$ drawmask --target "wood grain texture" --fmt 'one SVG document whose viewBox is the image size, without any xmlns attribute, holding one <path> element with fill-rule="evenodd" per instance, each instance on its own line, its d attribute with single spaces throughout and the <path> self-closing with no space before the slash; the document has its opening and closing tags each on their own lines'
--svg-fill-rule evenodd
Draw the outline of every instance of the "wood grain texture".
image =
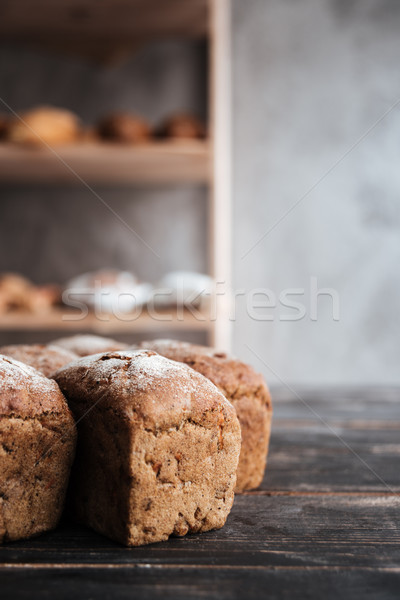
<svg viewBox="0 0 400 600">
<path fill-rule="evenodd" d="M 0 559 L 5 566 L 24 569 L 29 564 L 43 569 L 53 565 L 60 570 L 66 564 L 80 568 L 93 568 L 99 564 L 113 566 L 144 565 L 180 567 L 187 566 L 239 568 L 256 566 L 271 567 L 315 566 L 326 567 L 400 567 L 400 531 L 398 525 L 400 506 L 400 496 L 323 496 L 311 494 L 307 496 L 271 496 L 249 495 L 237 496 L 232 512 L 224 529 L 183 538 L 173 538 L 161 544 L 127 549 L 85 529 L 66 523 L 56 531 L 36 539 L 14 543 L 0 548 Z"/>
<path fill-rule="evenodd" d="M 88 184 L 109 184 L 118 185 L 131 183 L 154 185 L 178 183 L 207 183 L 211 172 L 209 148 L 207 142 L 194 140 L 181 142 L 151 142 L 133 146 L 104 143 L 85 143 L 49 148 L 45 147 L 32 149 L 6 143 L 0 144 L 0 182 L 15 183 L 42 183 L 46 184 L 65 183 L 77 185 Z"/>
<path fill-rule="evenodd" d="M 109 314 L 97 316 L 91 313 L 80 319 L 80 311 L 70 311 L 61 309 L 41 314 L 17 312 L 6 313 L 0 316 L 0 331 L 66 331 L 75 332 L 90 331 L 105 335 L 121 333 L 136 333 L 159 332 L 172 330 L 187 331 L 207 331 L 213 326 L 209 316 L 205 311 L 177 309 L 173 310 L 157 310 L 154 317 L 145 310 L 137 313 L 122 315 L 123 319 Z"/>
<path fill-rule="evenodd" d="M 33 591 L 42 598 L 70 598 L 77 595 L 86 598 L 202 598 L 221 599 L 262 598 L 397 599 L 400 587 L 400 472 L 398 468 L 400 404 L 396 399 L 400 390 L 393 388 L 381 389 L 303 391 L 302 396 L 314 411 L 311 417 L 296 400 L 282 390 L 275 390 L 275 419 L 267 473 L 262 489 L 236 497 L 233 509 L 223 529 L 185 538 L 173 538 L 164 543 L 128 549 L 88 530 L 65 521 L 57 530 L 37 538 L 0 547 L 0 581 L 3 598 L 30 598 Z M 355 452 L 389 483 L 389 488 L 369 472 L 351 450 Z M 332 427 L 341 436 L 347 447 L 331 432 Z"/>
<path fill-rule="evenodd" d="M 8 598 L 7 593 L 9 586 L 18 574 L 20 593 L 17 597 L 29 599 L 33 597 L 52 600 L 56 597 L 62 600 L 76 597 L 94 600 L 108 598 L 151 600 L 161 598 L 169 600 L 189 598 L 219 600 L 257 600 L 261 598 L 291 600 L 315 598 L 333 599 L 344 598 L 355 600 L 397 600 L 400 581 L 400 570 L 362 569 L 350 569 L 334 570 L 323 568 L 286 568 L 282 569 L 250 568 L 242 569 L 223 568 L 203 570 L 196 567 L 185 568 L 173 567 L 159 569 L 154 567 L 134 565 L 120 569 L 85 569 L 75 568 L 62 570 L 50 569 L 29 569 L 17 574 L 12 570 L 5 570 L 2 575 L 4 598 Z"/>
<path fill-rule="evenodd" d="M 33 12 L 27 0 L 3 0 L 0 6 L 0 40 L 18 42 L 40 46 L 53 51 L 62 51 L 104 60 L 123 55 L 128 55 L 139 46 L 155 39 L 177 36 L 191 38 L 196 38 L 206 35 L 208 27 L 208 11 L 207 0 L 116 0 L 112 2 L 99 2 L 95 0 L 79 0 L 75 2 L 68 0 L 61 0 L 55 4 L 48 0 L 38 0 Z"/>
</svg>

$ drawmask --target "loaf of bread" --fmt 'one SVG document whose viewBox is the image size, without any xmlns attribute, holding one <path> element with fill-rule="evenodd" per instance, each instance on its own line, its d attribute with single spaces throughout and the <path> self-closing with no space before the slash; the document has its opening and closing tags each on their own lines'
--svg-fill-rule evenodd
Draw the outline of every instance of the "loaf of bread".
<svg viewBox="0 0 400 600">
<path fill-rule="evenodd" d="M 62 294 L 59 286 L 52 284 L 47 284 L 49 285 L 33 286 L 29 294 L 26 299 L 24 308 L 33 313 L 45 313 L 50 311 L 57 305 L 61 303 Z"/>
<path fill-rule="evenodd" d="M 103 117 L 99 122 L 97 127 L 98 135 L 104 139 L 124 143 L 132 144 L 144 142 L 150 139 L 151 135 L 151 131 L 147 122 L 143 119 L 133 114 L 122 112 L 116 112 Z"/>
<path fill-rule="evenodd" d="M 169 360 L 150 351 L 105 353 L 82 358 L 58 371 L 54 376 L 63 391 L 78 422 L 78 449 L 72 477 L 71 494 L 73 510 L 79 521 L 125 545 L 134 546 L 165 540 L 171 535 L 183 536 L 187 533 L 209 531 L 223 526 L 233 503 L 236 472 L 240 449 L 240 427 L 233 407 L 210 381 L 187 366 Z"/>
<path fill-rule="evenodd" d="M 16 344 L 0 347 L 0 354 L 10 357 L 34 368 L 47 377 L 51 377 L 53 373 L 65 365 L 77 359 L 78 355 L 61 347 L 52 345 L 34 344 Z"/>
<path fill-rule="evenodd" d="M 242 437 L 242 444 L 237 476 L 236 492 L 256 488 L 261 484 L 265 469 L 271 428 L 272 406 L 269 391 L 262 375 L 256 373 L 252 367 L 224 353 L 211 348 L 172 340 L 162 340 L 145 341 L 131 349 L 139 347 L 152 350 L 170 359 L 185 363 L 212 381 L 235 407 L 241 425 Z"/>
<path fill-rule="evenodd" d="M 29 366 L 4 356 L 0 357 L 0 542 L 4 542 L 27 538 L 55 527 L 62 512 L 69 474 L 75 451 L 76 431 L 74 420 L 65 400 L 57 384 Z"/>
<path fill-rule="evenodd" d="M 79 356 L 86 356 L 104 352 L 122 350 L 128 348 L 128 345 L 110 338 L 88 334 L 79 334 L 77 335 L 61 338 L 52 341 L 52 345 L 59 346 L 74 353 Z"/>
<path fill-rule="evenodd" d="M 29 297 L 33 287 L 32 283 L 26 278 L 16 273 L 2 273 L 0 276 L 0 294 L 4 304 L 4 310 L 25 308 L 27 300 Z"/>
<path fill-rule="evenodd" d="M 61 290 L 59 286 L 52 284 L 37 286 L 24 277 L 16 273 L 2 273 L 0 276 L 0 313 L 15 310 L 21 310 L 36 313 L 42 313 L 50 311 L 53 307 L 61 302 Z"/>
<path fill-rule="evenodd" d="M 174 139 L 189 139 L 204 138 L 206 133 L 204 125 L 197 117 L 183 113 L 178 113 L 167 118 L 161 125 L 156 132 L 158 137 Z"/>
<path fill-rule="evenodd" d="M 48 106 L 41 106 L 22 113 L 11 121 L 8 127 L 8 138 L 13 142 L 19 143 L 31 146 L 55 145 L 71 143 L 75 141 L 79 138 L 79 121 L 75 114 L 67 110 Z"/>
</svg>

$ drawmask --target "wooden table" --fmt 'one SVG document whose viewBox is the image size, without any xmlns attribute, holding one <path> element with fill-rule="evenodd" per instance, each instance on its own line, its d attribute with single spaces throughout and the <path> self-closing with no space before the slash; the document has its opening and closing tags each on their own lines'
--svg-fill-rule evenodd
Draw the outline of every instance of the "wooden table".
<svg viewBox="0 0 400 600">
<path fill-rule="evenodd" d="M 178 599 L 182 598 L 223 599 L 242 598 L 291 599 L 399 599 L 400 592 L 400 389 L 370 389 L 316 391 L 296 390 L 298 395 L 275 389 L 275 413 L 268 471 L 263 485 L 260 490 L 237 497 L 227 524 L 222 530 L 138 548 L 127 549 L 83 528 L 65 524 L 56 531 L 33 540 L 11 544 L 0 548 L 0 599 L 39 598 L 43 599 L 86 598 Z"/>
</svg>

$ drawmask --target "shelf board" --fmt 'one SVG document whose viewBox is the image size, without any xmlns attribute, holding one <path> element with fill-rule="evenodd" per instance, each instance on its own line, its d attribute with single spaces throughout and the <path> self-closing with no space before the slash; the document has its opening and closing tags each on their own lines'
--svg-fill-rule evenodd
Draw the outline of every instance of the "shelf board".
<svg viewBox="0 0 400 600">
<path fill-rule="evenodd" d="M 208 0 L 114 0 L 110 2 L 94 0 L 59 0 L 55 2 L 51 0 L 36 0 L 33 11 L 30 0 L 6 0 L 0 4 L 0 40 L 35 45 L 53 50 L 57 50 L 86 55 L 102 59 L 120 55 L 154 39 L 169 37 L 177 37 L 198 38 L 206 35 L 208 28 Z"/>
<path fill-rule="evenodd" d="M 195 140 L 191 141 L 159 141 L 133 146 L 105 143 L 83 143 L 66 146 L 30 148 L 7 143 L 0 143 L 0 182 L 19 183 L 47 183 L 52 184 L 65 183 L 82 185 L 82 181 L 88 183 L 111 184 L 134 184 L 205 183 L 209 182 L 211 169 L 210 146 L 207 141 Z"/>
<path fill-rule="evenodd" d="M 69 310 L 58 309 L 46 314 L 36 314 L 20 312 L 11 312 L 0 316 L 0 331 L 57 331 L 64 330 L 73 332 L 90 331 L 102 334 L 133 333 L 165 331 L 169 330 L 190 331 L 210 331 L 211 321 L 207 313 L 185 310 L 179 311 L 157 311 L 157 319 L 144 310 L 138 315 L 125 315 L 123 320 L 112 315 L 104 315 L 100 317 L 90 312 L 86 317 L 81 318 L 78 311 L 73 312 Z"/>
</svg>

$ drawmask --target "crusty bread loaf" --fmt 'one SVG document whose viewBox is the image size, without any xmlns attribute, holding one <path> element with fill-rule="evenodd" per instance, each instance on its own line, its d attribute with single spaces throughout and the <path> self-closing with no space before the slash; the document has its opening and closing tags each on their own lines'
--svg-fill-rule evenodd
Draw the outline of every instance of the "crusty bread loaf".
<svg viewBox="0 0 400 600">
<path fill-rule="evenodd" d="M 122 112 L 116 112 L 105 116 L 98 122 L 97 130 L 100 137 L 112 141 L 131 144 L 140 143 L 144 142 L 150 139 L 151 135 L 151 131 L 147 122 L 142 118 L 130 113 Z"/>
<path fill-rule="evenodd" d="M 0 356 L 0 543 L 26 538 L 54 528 L 57 524 L 62 511 L 71 466 L 75 450 L 76 432 L 74 420 L 65 400 L 57 384 L 29 366 L 4 356 Z"/>
<path fill-rule="evenodd" d="M 17 117 L 11 120 L 8 129 L 8 136 L 11 141 L 32 146 L 55 145 L 70 143 L 76 141 L 79 136 L 79 121 L 75 114 L 67 110 L 50 106 L 41 106 L 22 113 Z"/>
<path fill-rule="evenodd" d="M 210 381 L 190 368 L 148 351 L 142 350 L 135 352 L 121 352 L 101 354 L 82 358 L 57 372 L 54 377 L 65 394 L 79 424 L 78 449 L 72 478 L 71 495 L 73 509 L 79 520 L 96 530 L 124 544 L 133 546 L 165 540 L 172 534 L 181 536 L 191 532 L 200 532 L 222 527 L 232 506 L 240 446 L 240 427 L 233 407 Z"/>
<path fill-rule="evenodd" d="M 156 133 L 157 133 L 158 137 L 167 138 L 178 140 L 184 140 L 200 138 L 205 138 L 206 132 L 204 124 L 195 116 L 183 113 L 178 113 L 169 117 L 161 124 Z"/>
<path fill-rule="evenodd" d="M 62 338 L 52 341 L 52 345 L 59 346 L 68 350 L 80 356 L 86 356 L 97 353 L 122 350 L 126 349 L 128 345 L 110 338 L 88 334 L 81 334 Z"/>
<path fill-rule="evenodd" d="M 252 367 L 226 354 L 207 347 L 173 340 L 162 340 L 144 341 L 131 349 L 139 347 L 150 349 L 170 359 L 185 363 L 212 381 L 235 407 L 241 425 L 242 435 L 242 444 L 237 476 L 236 492 L 256 488 L 261 484 L 265 470 L 270 434 L 272 411 L 271 398 L 266 384 L 261 374 L 256 373 Z"/>
<path fill-rule="evenodd" d="M 36 344 L 17 344 L 0 347 L 0 354 L 13 358 L 36 369 L 48 378 L 56 371 L 68 363 L 77 359 L 78 355 L 61 347 L 52 345 Z"/>
</svg>

